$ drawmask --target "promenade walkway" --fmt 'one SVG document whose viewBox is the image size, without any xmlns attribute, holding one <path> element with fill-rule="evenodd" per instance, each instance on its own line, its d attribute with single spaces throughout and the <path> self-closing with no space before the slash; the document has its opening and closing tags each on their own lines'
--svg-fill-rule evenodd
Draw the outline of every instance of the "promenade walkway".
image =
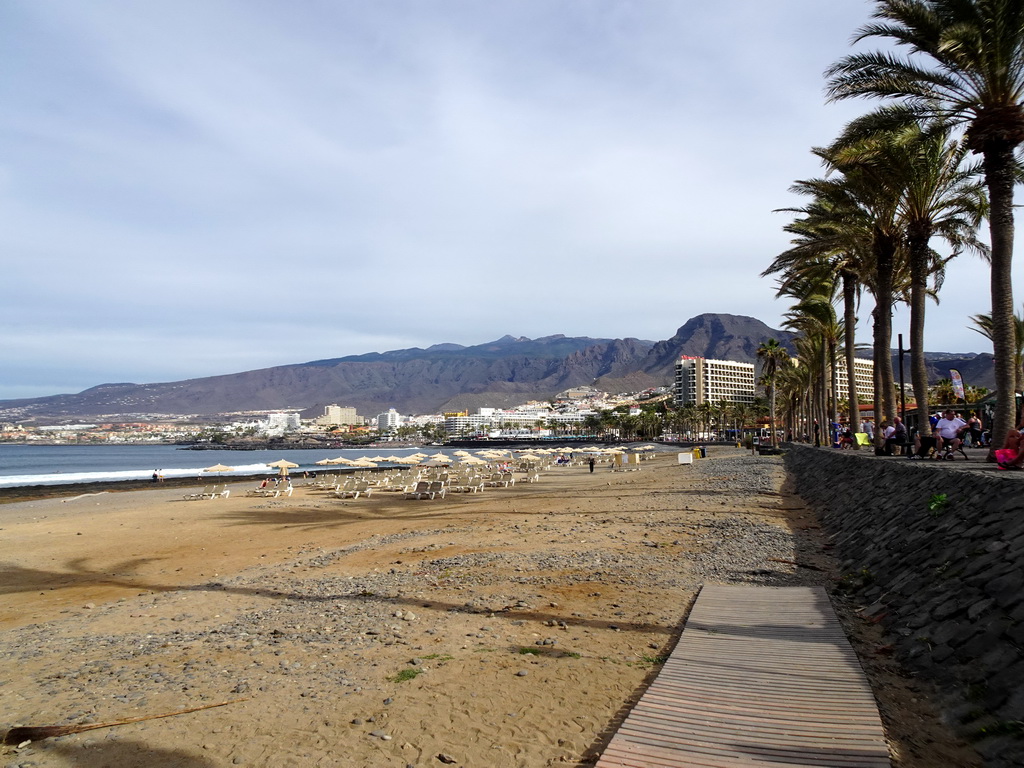
<svg viewBox="0 0 1024 768">
<path fill-rule="evenodd" d="M 701 591 L 678 644 L 654 682 L 627 717 L 596 764 L 598 768 L 728 768 L 768 766 L 775 768 L 821 766 L 832 768 L 889 768 L 890 760 L 876 703 L 857 659 L 822 588 L 706 585 Z"/>
</svg>

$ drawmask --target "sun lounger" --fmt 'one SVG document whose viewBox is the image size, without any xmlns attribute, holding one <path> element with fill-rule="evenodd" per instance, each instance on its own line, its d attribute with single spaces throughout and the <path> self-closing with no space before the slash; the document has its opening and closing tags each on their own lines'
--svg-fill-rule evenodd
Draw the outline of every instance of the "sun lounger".
<svg viewBox="0 0 1024 768">
<path fill-rule="evenodd" d="M 212 490 L 212 486 L 206 486 L 199 492 L 185 495 L 183 500 L 197 500 L 209 497 Z"/>
<path fill-rule="evenodd" d="M 415 489 L 405 494 L 405 499 L 434 499 L 438 497 L 444 498 L 447 488 L 446 483 L 439 481 L 419 481 Z"/>
<path fill-rule="evenodd" d="M 349 498 L 358 499 L 361 494 L 367 498 L 371 496 L 372 490 L 368 482 L 364 480 L 359 480 L 350 486 L 335 491 L 331 494 L 337 498 Z"/>
</svg>

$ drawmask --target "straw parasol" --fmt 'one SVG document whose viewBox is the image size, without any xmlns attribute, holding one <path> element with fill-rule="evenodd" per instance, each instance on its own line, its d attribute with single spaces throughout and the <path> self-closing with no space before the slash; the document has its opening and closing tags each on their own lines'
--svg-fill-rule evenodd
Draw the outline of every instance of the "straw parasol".
<svg viewBox="0 0 1024 768">
<path fill-rule="evenodd" d="M 210 467 L 204 468 L 201 472 L 226 472 L 235 471 L 235 468 L 221 464 L 217 464 Z"/>
<path fill-rule="evenodd" d="M 275 462 L 267 463 L 268 467 L 279 469 L 280 476 L 285 477 L 288 475 L 288 470 L 292 468 L 297 468 L 299 465 L 284 459 L 281 459 Z"/>
</svg>

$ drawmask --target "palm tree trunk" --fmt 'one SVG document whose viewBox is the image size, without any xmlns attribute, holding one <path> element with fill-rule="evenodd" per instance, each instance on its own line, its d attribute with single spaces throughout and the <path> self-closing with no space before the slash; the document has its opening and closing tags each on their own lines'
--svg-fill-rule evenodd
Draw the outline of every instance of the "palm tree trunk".
<svg viewBox="0 0 1024 768">
<path fill-rule="evenodd" d="M 881 417 L 891 422 L 896 417 L 894 400 L 895 386 L 892 362 L 891 337 L 892 315 L 893 276 L 895 256 L 895 245 L 887 235 L 876 232 L 874 245 L 876 278 L 873 338 L 874 361 L 880 387 L 876 392 L 876 405 L 881 407 L 876 409 L 876 421 Z"/>
<path fill-rule="evenodd" d="M 855 375 L 855 357 L 856 305 L 856 280 L 853 274 L 845 270 L 841 272 L 844 305 L 844 332 L 845 352 L 848 380 L 849 419 L 851 432 L 855 435 L 860 431 L 859 403 Z M 854 449 L 859 449 L 860 445 L 854 436 Z"/>
<path fill-rule="evenodd" d="M 1011 270 L 1014 233 L 1013 200 L 1014 170 L 1014 147 L 1007 140 L 990 139 L 986 144 L 984 152 L 984 171 L 990 199 L 991 279 L 991 312 L 996 394 L 996 407 L 991 432 L 993 449 L 1001 447 L 1006 436 L 1015 423 L 1016 411 L 1015 385 L 1017 380 L 1015 366 L 1015 335 Z"/>
<path fill-rule="evenodd" d="M 930 227 L 914 227 L 908 233 L 909 243 L 911 288 L 910 309 L 911 374 L 916 406 L 918 432 L 923 436 L 931 436 L 931 427 L 928 410 L 928 392 L 927 369 L 924 351 L 924 335 L 928 270 L 928 263 L 930 256 L 929 242 L 931 235 Z"/>
</svg>

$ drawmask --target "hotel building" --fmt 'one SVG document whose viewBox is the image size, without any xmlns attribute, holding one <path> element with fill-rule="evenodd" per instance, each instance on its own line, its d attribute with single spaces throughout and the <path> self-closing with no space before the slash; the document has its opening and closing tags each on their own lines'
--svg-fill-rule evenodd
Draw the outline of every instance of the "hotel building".
<svg viewBox="0 0 1024 768">
<path fill-rule="evenodd" d="M 674 396 L 675 406 L 698 405 L 708 402 L 715 404 L 723 400 L 733 402 L 751 404 L 755 398 L 755 368 L 753 364 L 731 361 L 682 356 L 676 365 Z"/>
<path fill-rule="evenodd" d="M 854 372 L 858 399 L 864 399 L 870 402 L 874 402 L 874 360 L 854 357 Z M 837 359 L 837 399 L 842 400 L 849 398 L 849 382 L 845 355 L 840 354 Z"/>
</svg>

